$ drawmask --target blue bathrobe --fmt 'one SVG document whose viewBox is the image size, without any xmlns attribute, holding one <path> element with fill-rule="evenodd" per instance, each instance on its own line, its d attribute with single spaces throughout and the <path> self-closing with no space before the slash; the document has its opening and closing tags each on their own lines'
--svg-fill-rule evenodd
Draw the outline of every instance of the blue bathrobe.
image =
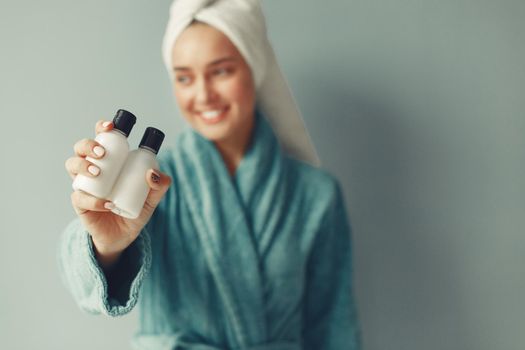
<svg viewBox="0 0 525 350">
<path fill-rule="evenodd" d="M 281 152 L 277 139 L 264 117 L 257 115 L 252 142 L 237 169 L 234 177 L 230 176 L 215 146 L 190 128 L 179 136 L 176 148 L 159 155 L 160 169 L 174 179 L 172 185 L 139 236 L 124 252 L 116 268 L 105 274 L 95 260 L 91 238 L 77 219 L 66 228 L 59 247 L 59 263 L 64 282 L 82 309 L 93 314 L 103 313 L 112 316 L 125 315 L 139 302 L 140 321 L 139 329 L 132 342 L 135 349 L 176 350 L 297 350 L 301 349 L 350 350 L 359 349 L 359 331 L 353 294 L 350 231 L 341 189 L 335 179 L 326 172 L 290 158 Z"/>
</svg>

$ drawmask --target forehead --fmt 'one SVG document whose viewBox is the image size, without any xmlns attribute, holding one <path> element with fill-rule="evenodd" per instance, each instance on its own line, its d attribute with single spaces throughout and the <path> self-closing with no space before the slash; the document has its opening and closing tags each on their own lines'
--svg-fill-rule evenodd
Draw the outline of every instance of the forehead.
<svg viewBox="0 0 525 350">
<path fill-rule="evenodd" d="M 174 66 L 178 65 L 191 66 L 202 64 L 206 64 L 216 59 L 226 56 L 243 59 L 241 54 L 227 36 L 220 31 L 211 26 L 201 23 L 194 23 L 185 29 L 177 39 L 173 47 L 172 54 L 172 62 Z"/>
</svg>

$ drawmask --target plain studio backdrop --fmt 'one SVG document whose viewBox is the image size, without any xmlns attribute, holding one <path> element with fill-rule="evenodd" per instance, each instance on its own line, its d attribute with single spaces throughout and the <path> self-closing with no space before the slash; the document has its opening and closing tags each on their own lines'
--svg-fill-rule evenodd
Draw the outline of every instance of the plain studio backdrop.
<svg viewBox="0 0 525 350">
<path fill-rule="evenodd" d="M 267 0 L 263 2 L 274 47 L 325 166 L 342 182 L 353 229 L 355 285 L 365 350 L 525 349 L 525 2 L 521 0 L 487 1 L 429 0 L 367 1 Z M 161 58 L 160 47 L 170 1 L 121 0 L 103 1 L 0 1 L 0 111 L 2 138 L 0 249 L 0 349 L 127 349 L 137 321 L 136 311 L 118 319 L 82 314 L 60 281 L 56 264 L 57 239 L 66 225 L 75 216 L 70 204 L 71 183 L 63 163 L 71 155 L 74 141 L 94 135 L 93 124 L 100 119 L 111 119 L 117 108 L 128 108 L 140 118 L 130 141 L 135 148 L 145 127 L 151 125 L 166 131 L 168 146 L 180 119 Z"/>
</svg>

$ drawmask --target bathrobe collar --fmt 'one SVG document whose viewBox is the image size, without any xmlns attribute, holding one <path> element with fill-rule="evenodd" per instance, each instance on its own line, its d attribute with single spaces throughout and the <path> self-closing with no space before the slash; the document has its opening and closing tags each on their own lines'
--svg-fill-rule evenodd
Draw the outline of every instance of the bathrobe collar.
<svg viewBox="0 0 525 350">
<path fill-rule="evenodd" d="M 263 293 L 263 277 L 260 265 L 260 257 L 271 240 L 272 232 L 265 232 L 266 223 L 273 218 L 280 217 L 273 211 L 282 210 L 283 194 L 282 185 L 283 161 L 278 141 L 264 117 L 257 113 L 251 144 L 233 177 L 231 177 L 218 151 L 213 143 L 192 130 L 181 135 L 177 148 L 175 163 L 182 185 L 180 189 L 188 204 L 207 263 L 218 289 L 234 331 L 235 341 L 241 348 L 252 344 L 265 343 L 267 335 Z"/>
</svg>

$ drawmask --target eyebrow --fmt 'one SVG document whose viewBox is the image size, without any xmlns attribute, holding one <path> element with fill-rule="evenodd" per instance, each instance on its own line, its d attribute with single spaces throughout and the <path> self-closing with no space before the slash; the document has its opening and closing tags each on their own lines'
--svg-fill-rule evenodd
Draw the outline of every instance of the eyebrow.
<svg viewBox="0 0 525 350">
<path fill-rule="evenodd" d="M 237 60 L 233 57 L 224 57 L 213 61 L 207 64 L 207 66 L 214 66 L 220 64 L 224 62 L 232 61 L 236 61 Z M 175 71 L 180 71 L 191 70 L 191 68 L 189 67 L 180 66 L 176 66 L 172 68 Z"/>
</svg>

